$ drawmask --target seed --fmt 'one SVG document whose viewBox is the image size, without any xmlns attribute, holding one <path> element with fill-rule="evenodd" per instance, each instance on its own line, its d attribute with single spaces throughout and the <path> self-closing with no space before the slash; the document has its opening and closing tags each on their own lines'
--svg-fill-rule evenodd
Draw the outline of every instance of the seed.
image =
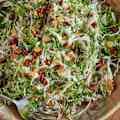
<svg viewBox="0 0 120 120">
<path fill-rule="evenodd" d="M 62 5 L 63 5 L 64 1 L 65 0 L 59 0 L 59 4 Z"/>
<path fill-rule="evenodd" d="M 97 85 L 95 84 L 91 84 L 89 87 L 90 90 L 94 92 L 97 90 Z"/>
<path fill-rule="evenodd" d="M 113 47 L 114 48 L 110 48 L 110 51 L 111 55 L 116 56 L 117 54 L 117 48 Z"/>
<path fill-rule="evenodd" d="M 50 65 L 52 62 L 53 61 L 47 59 L 44 61 L 46 65 Z"/>
<path fill-rule="evenodd" d="M 14 52 L 16 55 L 20 55 L 22 51 L 21 50 L 20 48 L 16 48 L 14 51 Z"/>
<path fill-rule="evenodd" d="M 91 23 L 91 25 L 94 29 L 95 28 L 97 27 L 97 23 L 95 21 Z"/>
<path fill-rule="evenodd" d="M 41 83 L 42 84 L 45 86 L 48 85 L 48 81 L 45 77 L 45 72 L 40 72 L 39 75 L 38 79 Z"/>
<path fill-rule="evenodd" d="M 25 49 L 23 49 L 22 52 L 23 55 L 25 56 L 29 54 L 29 50 Z"/>
<path fill-rule="evenodd" d="M 64 57 L 66 59 L 64 60 L 70 61 L 74 61 L 76 57 L 75 53 L 72 51 L 70 51 L 66 53 Z"/>
<path fill-rule="evenodd" d="M 9 19 L 10 20 L 12 21 L 15 20 L 16 16 L 14 11 L 10 14 Z"/>
<path fill-rule="evenodd" d="M 67 40 L 63 45 L 64 48 L 72 48 L 73 44 L 68 42 Z"/>
<path fill-rule="evenodd" d="M 32 61 L 30 59 L 26 59 L 23 64 L 23 65 L 28 67 L 32 65 Z"/>
<path fill-rule="evenodd" d="M 42 40 L 42 42 L 46 43 L 50 42 L 50 40 L 48 36 L 47 35 L 43 35 Z"/>
<path fill-rule="evenodd" d="M 6 62 L 7 60 L 4 58 L 0 58 L 0 64 L 2 64 Z"/>
<path fill-rule="evenodd" d="M 96 65 L 96 70 L 98 70 L 105 65 L 106 65 L 105 61 L 102 57 Z"/>
<path fill-rule="evenodd" d="M 113 33 L 114 33 L 118 32 L 119 28 L 115 26 L 113 26 L 108 29 Z"/>
<path fill-rule="evenodd" d="M 12 36 L 9 43 L 11 44 L 9 45 L 18 45 L 18 37 L 16 36 Z"/>
</svg>

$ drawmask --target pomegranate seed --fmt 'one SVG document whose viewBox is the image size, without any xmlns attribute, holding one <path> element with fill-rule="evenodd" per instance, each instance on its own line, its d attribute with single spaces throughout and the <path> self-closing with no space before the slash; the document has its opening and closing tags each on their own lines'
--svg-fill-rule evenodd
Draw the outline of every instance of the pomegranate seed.
<svg viewBox="0 0 120 120">
<path fill-rule="evenodd" d="M 25 56 L 29 54 L 29 50 L 25 49 L 23 49 L 22 54 Z"/>
<path fill-rule="evenodd" d="M 89 87 L 90 90 L 94 92 L 97 90 L 97 85 L 95 84 L 91 84 Z"/>
<path fill-rule="evenodd" d="M 113 33 L 114 33 L 118 32 L 119 28 L 114 26 L 110 27 L 109 30 Z"/>
<path fill-rule="evenodd" d="M 63 5 L 64 1 L 65 0 L 59 0 L 59 4 L 62 5 Z"/>
<path fill-rule="evenodd" d="M 12 36 L 10 40 L 10 45 L 18 45 L 18 37 L 16 36 Z"/>
<path fill-rule="evenodd" d="M 111 55 L 117 55 L 117 48 L 110 48 L 110 51 Z"/>
<path fill-rule="evenodd" d="M 40 72 L 38 79 L 41 83 L 42 84 L 45 86 L 48 85 L 48 82 L 46 78 L 45 77 L 45 72 Z"/>
<path fill-rule="evenodd" d="M 23 65 L 28 67 L 32 65 L 32 61 L 30 59 L 26 59 L 23 64 Z"/>
<path fill-rule="evenodd" d="M 96 28 L 97 24 L 95 21 L 91 23 L 91 26 L 94 28 Z"/>
<path fill-rule="evenodd" d="M 50 65 L 52 61 L 47 59 L 44 61 L 46 65 Z"/>
<path fill-rule="evenodd" d="M 20 50 L 22 49 L 17 48 L 14 50 L 14 54 L 19 55 L 20 55 L 22 51 Z"/>
<path fill-rule="evenodd" d="M 32 54 L 32 59 L 36 59 L 38 56 L 38 54 L 33 51 Z"/>
<path fill-rule="evenodd" d="M 35 59 L 42 54 L 42 49 L 40 48 L 34 48 L 33 52 L 32 53 L 32 59 Z"/>
<path fill-rule="evenodd" d="M 48 86 L 48 80 L 45 79 L 43 83 L 45 87 L 47 84 Z"/>
<path fill-rule="evenodd" d="M 10 20 L 12 21 L 15 20 L 16 16 L 15 17 L 15 12 L 14 11 L 10 14 L 9 19 Z"/>
<path fill-rule="evenodd" d="M 39 8 L 36 10 L 38 16 L 45 15 L 43 14 L 48 14 L 51 10 L 52 7 L 49 3 L 49 5 Z"/>
<path fill-rule="evenodd" d="M 8 61 L 4 58 L 0 58 L 0 64 L 2 64 Z"/>
<path fill-rule="evenodd" d="M 96 70 L 100 69 L 101 67 L 105 65 L 105 62 L 103 58 L 102 57 L 96 65 Z"/>
</svg>

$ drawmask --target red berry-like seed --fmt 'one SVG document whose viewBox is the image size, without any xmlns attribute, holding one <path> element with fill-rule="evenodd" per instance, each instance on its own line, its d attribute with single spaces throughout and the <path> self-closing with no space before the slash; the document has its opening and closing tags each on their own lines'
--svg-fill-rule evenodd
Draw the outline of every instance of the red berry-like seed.
<svg viewBox="0 0 120 120">
<path fill-rule="evenodd" d="M 26 59 L 24 62 L 24 66 L 28 66 L 27 67 L 31 66 L 32 62 L 30 59 Z"/>
<path fill-rule="evenodd" d="M 110 27 L 109 30 L 113 33 L 114 33 L 118 32 L 119 28 L 114 26 L 112 27 Z"/>
<path fill-rule="evenodd" d="M 92 22 L 91 25 L 93 28 L 96 28 L 97 24 L 96 22 Z"/>
<path fill-rule="evenodd" d="M 12 36 L 10 40 L 10 45 L 18 45 L 18 37 L 16 36 Z"/>
<path fill-rule="evenodd" d="M 25 49 L 24 48 L 22 52 L 24 56 L 28 55 L 29 54 L 29 50 Z"/>
</svg>

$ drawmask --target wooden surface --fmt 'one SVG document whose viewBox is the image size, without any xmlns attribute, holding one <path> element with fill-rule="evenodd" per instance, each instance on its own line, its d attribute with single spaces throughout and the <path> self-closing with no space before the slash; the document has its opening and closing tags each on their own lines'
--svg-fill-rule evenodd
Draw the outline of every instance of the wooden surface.
<svg viewBox="0 0 120 120">
<path fill-rule="evenodd" d="M 120 0 L 105 0 L 105 2 L 113 8 L 116 12 L 120 12 Z"/>
<path fill-rule="evenodd" d="M 112 94 L 108 97 L 106 99 L 97 101 L 93 103 L 89 109 L 77 120 L 120 120 L 120 73 L 118 73 L 117 77 L 115 79 L 115 85 L 116 85 L 115 89 Z"/>
</svg>

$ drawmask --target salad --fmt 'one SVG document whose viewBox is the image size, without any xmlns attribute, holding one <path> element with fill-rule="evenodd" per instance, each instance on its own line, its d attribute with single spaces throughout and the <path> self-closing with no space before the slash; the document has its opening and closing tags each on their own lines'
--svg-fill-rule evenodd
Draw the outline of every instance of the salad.
<svg viewBox="0 0 120 120">
<path fill-rule="evenodd" d="M 88 103 L 85 109 L 88 107 L 91 102 L 96 100 L 107 96 L 111 94 L 114 89 L 114 77 L 118 71 L 119 67 L 120 57 L 120 22 L 116 18 L 115 14 L 110 7 L 105 5 L 100 2 L 96 2 L 85 0 L 20 0 L 18 1 L 14 0 L 6 1 L 0 9 L 0 71 L 4 73 L 6 82 L 0 82 L 0 94 L 5 95 L 13 99 L 19 100 L 25 97 L 29 97 L 29 103 L 27 107 L 27 111 L 29 114 L 36 110 L 44 103 L 51 108 L 57 107 L 61 111 L 70 119 L 82 114 L 82 111 L 77 112 L 77 106 L 82 104 L 84 102 Z M 23 117 L 27 119 L 27 115 L 23 113 Z"/>
</svg>

